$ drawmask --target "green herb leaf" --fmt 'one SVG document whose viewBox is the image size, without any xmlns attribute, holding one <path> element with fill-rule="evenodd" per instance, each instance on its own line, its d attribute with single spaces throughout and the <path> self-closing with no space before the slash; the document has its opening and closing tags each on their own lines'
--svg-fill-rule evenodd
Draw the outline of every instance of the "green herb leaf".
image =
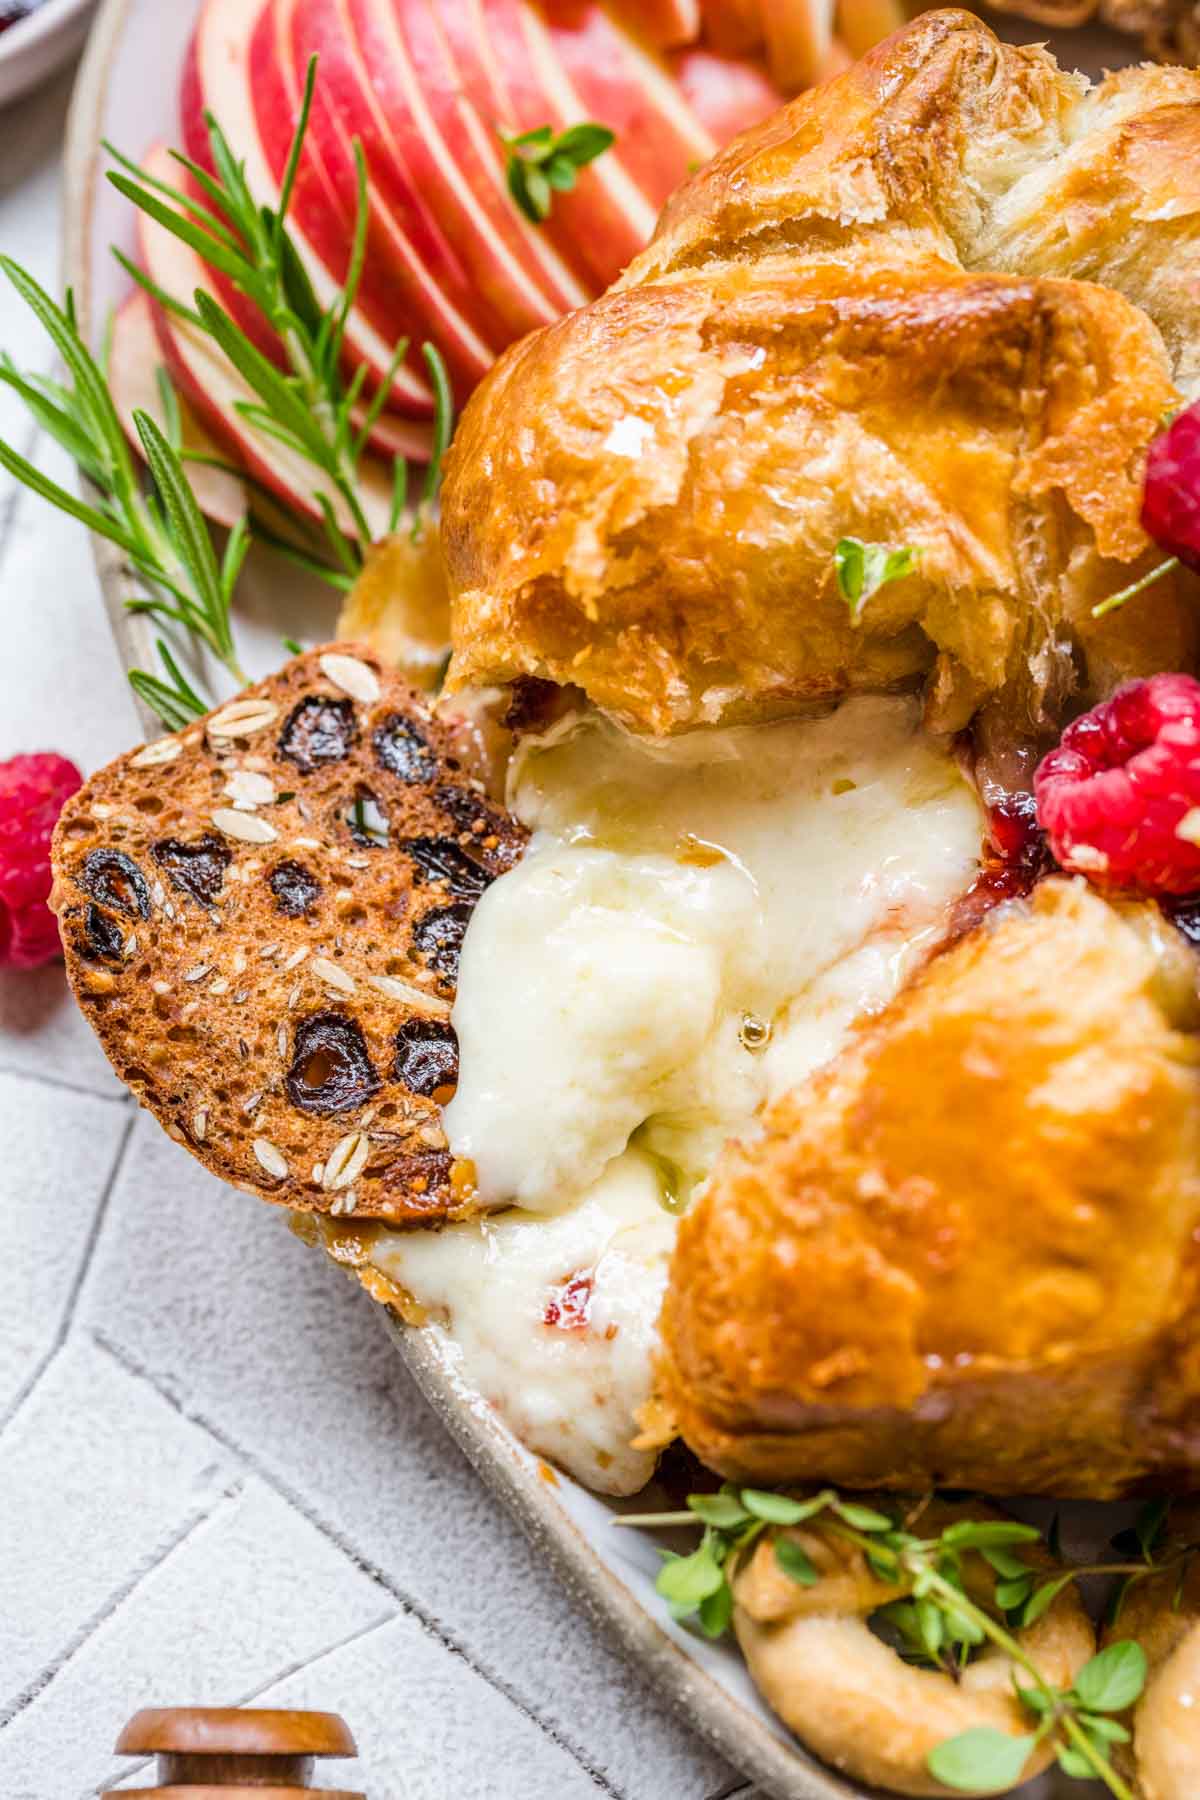
<svg viewBox="0 0 1200 1800">
<path fill-rule="evenodd" d="M 686 1505 L 705 1523 L 724 1531 L 730 1531 L 748 1522 L 751 1516 L 733 1494 L 721 1492 L 716 1494 L 694 1494 L 687 1497 Z"/>
<path fill-rule="evenodd" d="M 998 1582 L 995 1589 L 995 1597 L 996 1605 L 1006 1612 L 1022 1606 L 1030 1598 L 1035 1578 L 1031 1572 L 1022 1577 Z"/>
<path fill-rule="evenodd" d="M 858 625 L 867 604 L 882 587 L 911 573 L 915 568 L 920 552 L 916 547 L 891 548 L 853 538 L 844 538 L 837 544 L 834 554 L 834 567 L 840 591 L 850 609 L 852 624 Z"/>
<path fill-rule="evenodd" d="M 775 1560 L 782 1571 L 792 1580 L 803 1586 L 815 1586 L 820 1578 L 816 1568 L 800 1544 L 789 1538 L 780 1537 L 775 1539 L 774 1548 Z"/>
<path fill-rule="evenodd" d="M 697 1610 L 700 1627 L 705 1636 L 715 1639 L 723 1635 L 728 1629 L 732 1619 L 733 1597 L 728 1581 L 724 1581 L 721 1586 L 702 1600 Z"/>
<path fill-rule="evenodd" d="M 1091 1659 L 1078 1673 L 1072 1691 L 1079 1704 L 1088 1711 L 1102 1713 L 1122 1711 L 1136 1700 L 1144 1687 L 1147 1671 L 1146 1655 L 1139 1643 L 1132 1640 L 1122 1640 L 1110 1645 Z"/>
<path fill-rule="evenodd" d="M 1025 1562 L 1011 1551 L 1005 1549 L 985 1546 L 980 1548 L 982 1555 L 994 1572 L 1005 1579 L 1017 1579 L 1027 1576 L 1032 1578 L 1033 1572 Z"/>
<path fill-rule="evenodd" d="M 952 1524 L 942 1534 L 942 1544 L 959 1550 L 974 1549 L 979 1550 L 1006 1547 L 1014 1544 L 1040 1541 L 1041 1535 L 1037 1528 L 1014 1521 L 975 1521 L 967 1520 Z"/>
<path fill-rule="evenodd" d="M 1041 1584 L 1035 1591 L 1025 1606 L 1022 1617 L 1023 1626 L 1027 1627 L 1037 1622 L 1049 1609 L 1057 1597 L 1075 1578 L 1073 1572 L 1052 1579 Z"/>
<path fill-rule="evenodd" d="M 1089 1780 L 1094 1778 L 1095 1772 L 1092 1765 L 1080 1751 L 1069 1745 L 1060 1745 L 1056 1753 L 1058 1765 L 1065 1774 L 1074 1779 Z"/>
<path fill-rule="evenodd" d="M 813 1500 L 801 1501 L 788 1496 L 768 1491 L 746 1488 L 741 1491 L 741 1502 L 746 1511 L 756 1517 L 769 1523 L 785 1526 L 796 1525 L 811 1517 L 825 1506 L 826 1502 L 824 1496 Z"/>
<path fill-rule="evenodd" d="M 1131 1741 L 1132 1733 L 1117 1720 L 1101 1715 L 1094 1715 L 1085 1713 L 1080 1715 L 1079 1721 L 1090 1736 L 1105 1742 L 1113 1742 L 1126 1743 Z"/>
<path fill-rule="evenodd" d="M 833 1510 L 842 1521 L 853 1528 L 864 1532 L 889 1531 L 894 1527 L 894 1521 L 891 1517 L 860 1503 L 843 1501 L 839 1499 L 832 1502 Z"/>
<path fill-rule="evenodd" d="M 583 122 L 568 128 L 556 136 L 551 125 L 546 125 L 515 135 L 498 134 L 506 150 L 506 181 L 509 193 L 524 216 L 535 224 L 541 224 L 550 215 L 554 191 L 569 191 L 575 187 L 579 170 L 610 148 L 616 136 L 608 127 L 591 122 Z"/>
<path fill-rule="evenodd" d="M 970 1793 L 1007 1790 L 1019 1781 L 1035 1742 L 1032 1737 L 1013 1737 L 992 1728 L 978 1727 L 962 1733 L 936 1746 L 926 1760 L 931 1774 L 946 1786 Z"/>
<path fill-rule="evenodd" d="M 708 1544 L 702 1544 L 699 1549 L 687 1556 L 673 1556 L 664 1562 L 656 1581 L 656 1591 L 671 1605 L 687 1611 L 695 1610 L 705 1598 L 716 1593 L 725 1582 L 725 1577 Z"/>
</svg>

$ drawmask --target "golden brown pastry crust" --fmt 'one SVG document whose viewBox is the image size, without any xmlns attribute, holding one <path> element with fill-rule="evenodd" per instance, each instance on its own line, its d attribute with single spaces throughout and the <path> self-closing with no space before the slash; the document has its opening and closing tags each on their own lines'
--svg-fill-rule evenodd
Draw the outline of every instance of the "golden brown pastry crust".
<svg viewBox="0 0 1200 1800">
<path fill-rule="evenodd" d="M 653 242 L 609 295 L 511 349 L 468 406 L 448 462 L 442 513 L 455 620 L 451 688 L 538 676 L 573 685 L 638 729 L 662 732 L 722 718 L 763 718 L 807 700 L 923 679 L 934 672 L 939 724 L 961 725 L 982 697 L 1004 689 L 1021 724 L 1036 723 L 1085 676 L 1100 689 L 1118 676 L 1189 664 L 1195 651 L 1191 576 L 1163 582 L 1139 603 L 1136 619 L 1091 620 L 1090 607 L 1152 560 L 1138 517 L 1143 454 L 1177 388 L 1200 379 L 1200 76 L 1181 70 L 1128 69 L 1093 92 L 1037 49 L 1008 47 L 968 13 L 927 14 L 828 87 L 810 92 L 724 151 L 669 202 Z M 918 571 L 879 594 L 855 630 L 834 582 L 833 550 L 841 536 L 921 547 Z"/>
<path fill-rule="evenodd" d="M 1195 1484 L 1200 1471 L 1195 1410 L 1200 1333 L 1195 1307 L 1200 1276 L 1200 1039 L 1195 1034 L 1193 970 L 1176 990 L 1147 932 L 1175 935 L 1149 906 L 1118 910 L 1084 885 L 1053 879 L 1038 889 L 1032 909 L 999 916 L 943 956 L 836 1060 L 765 1113 L 761 1133 L 726 1150 L 704 1199 L 682 1222 L 662 1319 L 664 1397 L 695 1453 L 726 1476 L 757 1481 L 803 1481 L 1110 1497 L 1150 1480 L 1157 1486 Z"/>
</svg>

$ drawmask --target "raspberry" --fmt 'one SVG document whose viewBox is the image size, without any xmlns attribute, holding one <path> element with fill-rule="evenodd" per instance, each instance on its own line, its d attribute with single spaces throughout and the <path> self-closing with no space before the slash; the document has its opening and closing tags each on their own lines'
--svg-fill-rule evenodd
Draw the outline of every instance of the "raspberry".
<svg viewBox="0 0 1200 1800">
<path fill-rule="evenodd" d="M 1068 871 L 1082 873 L 1099 884 L 1160 895 L 1183 895 L 1200 891 L 1200 682 L 1184 674 L 1163 674 L 1129 683 L 1067 728 L 1058 747 L 1043 759 L 1034 777 L 1039 819 L 1056 860 Z"/>
<path fill-rule="evenodd" d="M 1151 443 L 1146 470 L 1141 520 L 1145 532 L 1162 548 L 1192 570 L 1200 571 L 1200 401 L 1179 412 L 1169 428 Z"/>
<path fill-rule="evenodd" d="M 56 920 L 46 904 L 51 889 L 50 844 L 54 826 L 65 802 L 83 783 L 75 764 L 53 752 L 17 756 L 0 764 L 0 966 L 33 968 L 56 957 L 60 950 Z"/>
</svg>

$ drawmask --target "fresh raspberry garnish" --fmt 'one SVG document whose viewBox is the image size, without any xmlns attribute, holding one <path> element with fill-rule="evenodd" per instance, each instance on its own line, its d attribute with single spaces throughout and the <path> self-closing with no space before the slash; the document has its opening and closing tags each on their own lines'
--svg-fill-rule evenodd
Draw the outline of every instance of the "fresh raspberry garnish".
<svg viewBox="0 0 1200 1800">
<path fill-rule="evenodd" d="M 1160 895 L 1183 895 L 1200 891 L 1200 682 L 1184 674 L 1163 674 L 1130 683 L 1066 728 L 1059 746 L 1043 759 L 1034 777 L 1038 816 L 1057 862 L 1066 870 L 1084 874 L 1099 884 Z"/>
<path fill-rule="evenodd" d="M 47 905 L 51 887 L 50 844 L 54 827 L 65 802 L 83 784 L 79 770 L 68 759 L 53 753 L 19 755 L 0 764 L 0 966 L 32 968 L 55 958 L 60 952 L 57 924 Z"/>
<path fill-rule="evenodd" d="M 1141 520 L 1144 529 L 1155 542 L 1189 568 L 1200 571 L 1200 401 L 1181 411 L 1166 431 L 1151 443 L 1146 470 Z"/>
</svg>

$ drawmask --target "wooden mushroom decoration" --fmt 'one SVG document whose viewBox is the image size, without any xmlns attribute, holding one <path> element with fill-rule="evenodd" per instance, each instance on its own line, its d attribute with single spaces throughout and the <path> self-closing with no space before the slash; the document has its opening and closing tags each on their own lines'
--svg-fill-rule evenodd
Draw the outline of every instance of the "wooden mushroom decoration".
<svg viewBox="0 0 1200 1800">
<path fill-rule="evenodd" d="M 358 1747 L 342 1716 L 328 1712 L 205 1707 L 147 1708 L 132 1716 L 115 1744 L 118 1755 L 156 1755 L 158 1785 L 147 1789 L 108 1791 L 101 1800 L 122 1800 L 132 1792 L 146 1800 L 225 1800 L 232 1794 L 257 1800 L 366 1800 L 363 1794 L 343 1789 L 314 1788 L 309 1785 L 315 1759 L 356 1757 Z"/>
</svg>

